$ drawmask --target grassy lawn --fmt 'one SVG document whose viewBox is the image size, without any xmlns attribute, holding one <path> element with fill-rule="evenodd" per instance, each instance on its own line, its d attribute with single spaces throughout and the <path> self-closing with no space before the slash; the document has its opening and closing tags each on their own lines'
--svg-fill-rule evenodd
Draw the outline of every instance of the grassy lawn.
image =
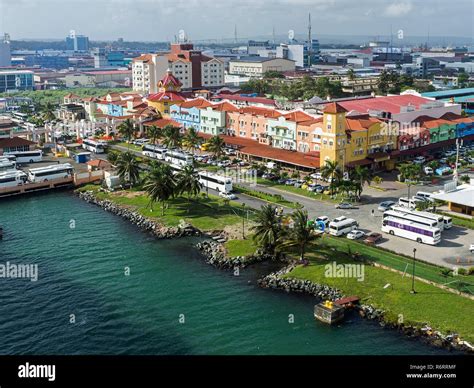
<svg viewBox="0 0 474 388">
<path fill-rule="evenodd" d="M 225 246 L 228 256 L 232 257 L 239 256 L 247 256 L 252 254 L 256 251 L 257 247 L 253 241 L 252 236 L 248 236 L 245 240 L 230 240 L 225 243 Z"/>
<path fill-rule="evenodd" d="M 454 225 L 470 229 L 474 229 L 474 220 L 472 219 L 468 219 L 463 217 L 459 217 L 452 214 L 440 212 L 442 214 L 452 218 L 452 221 Z"/>
<path fill-rule="evenodd" d="M 214 230 L 219 230 L 229 225 L 240 224 L 242 220 L 241 214 L 242 210 L 240 205 L 231 202 L 227 206 L 218 196 L 201 197 L 188 203 L 187 198 L 179 197 L 168 201 L 164 216 L 161 215 L 161 203 L 156 203 L 152 211 L 149 206 L 149 200 L 147 196 L 139 192 L 131 191 L 121 191 L 110 193 L 97 192 L 99 186 L 90 185 L 82 187 L 81 191 L 94 190 L 99 199 L 108 199 L 118 204 L 134 208 L 145 216 L 155 219 L 167 226 L 178 226 L 182 219 L 197 228 L 203 231 Z"/>
<path fill-rule="evenodd" d="M 371 266 L 365 266 L 364 281 L 359 281 L 355 278 L 337 278 L 325 276 L 325 264 L 335 261 L 339 264 L 355 263 L 342 253 L 335 252 L 328 246 L 318 248 L 318 254 L 311 253 L 307 256 L 311 263 L 307 267 L 299 266 L 284 277 L 303 279 L 337 288 L 347 295 L 356 295 L 360 297 L 363 303 L 367 303 L 386 311 L 386 319 L 393 322 L 398 320 L 399 313 L 403 315 L 404 323 L 418 326 L 426 323 L 436 329 L 446 333 L 451 331 L 459 333 L 464 340 L 474 341 L 474 309 L 474 301 L 416 280 L 415 287 L 417 294 L 410 294 L 412 279 L 389 271 Z M 330 259 L 321 259 L 321 254 Z M 383 289 L 386 284 L 390 284 L 389 288 Z"/>
<path fill-rule="evenodd" d="M 406 257 L 375 247 L 369 246 L 364 243 L 344 238 L 332 237 L 325 235 L 323 238 L 324 245 L 329 248 L 333 248 L 340 252 L 346 254 L 359 252 L 362 257 L 374 262 L 393 268 L 397 270 L 411 274 L 413 269 L 413 262 L 411 258 Z M 445 277 L 441 273 L 441 268 L 437 266 L 422 262 L 417 261 L 415 265 L 415 275 L 422 278 L 441 284 L 445 284 L 450 282 L 449 287 L 466 292 L 470 292 L 474 294 L 474 276 L 461 276 L 463 275 Z M 461 282 L 452 282 L 458 279 Z M 466 285 L 468 282 L 470 286 Z"/>
<path fill-rule="evenodd" d="M 141 152 L 142 151 L 142 147 L 137 145 L 125 142 L 119 142 L 114 144 L 115 145 L 127 148 L 133 151 Z"/>
<path fill-rule="evenodd" d="M 280 195 L 269 194 L 261 191 L 256 190 L 252 190 L 242 186 L 234 185 L 234 188 L 238 190 L 238 192 L 242 193 L 249 196 L 264 200 L 265 201 L 279 205 L 284 206 L 295 209 L 300 207 L 298 203 L 291 202 L 285 199 Z"/>
</svg>

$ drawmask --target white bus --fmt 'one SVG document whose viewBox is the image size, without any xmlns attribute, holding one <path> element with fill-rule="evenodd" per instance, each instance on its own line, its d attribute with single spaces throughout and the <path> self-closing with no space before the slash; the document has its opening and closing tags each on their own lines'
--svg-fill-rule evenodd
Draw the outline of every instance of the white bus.
<svg viewBox="0 0 474 388">
<path fill-rule="evenodd" d="M 6 160 L 0 159 L 0 172 L 10 171 L 12 170 L 16 170 L 16 162 L 12 162 L 8 160 Z"/>
<path fill-rule="evenodd" d="M 344 217 L 345 216 L 342 216 L 335 219 L 329 223 L 329 234 L 336 236 L 340 236 L 348 233 L 355 229 L 357 229 L 359 225 L 358 222 L 353 219 Z"/>
<path fill-rule="evenodd" d="M 428 212 L 424 211 L 419 211 L 405 208 L 403 207 L 395 206 L 390 210 L 397 212 L 405 213 L 409 214 L 436 222 L 435 226 L 439 228 L 441 231 L 445 229 L 444 228 L 445 222 L 444 224 L 443 216 Z"/>
<path fill-rule="evenodd" d="M 41 162 L 43 154 L 41 150 L 36 150 L 32 151 L 19 151 L 3 153 L 5 154 L 2 156 L 7 156 L 11 155 L 16 157 L 16 163 L 20 164 L 21 163 L 28 163 Z"/>
<path fill-rule="evenodd" d="M 193 160 L 192 156 L 186 154 L 178 151 L 167 151 L 165 155 L 165 161 L 170 163 L 171 164 L 183 166 L 186 165 L 191 165 L 193 164 Z"/>
<path fill-rule="evenodd" d="M 206 171 L 199 171 L 199 180 L 203 187 L 215 190 L 221 193 L 222 192 L 229 193 L 233 191 L 232 179 L 231 178 L 220 175 L 209 173 Z"/>
<path fill-rule="evenodd" d="M 413 240 L 422 243 L 433 245 L 438 244 L 441 240 L 441 230 L 436 227 L 432 227 L 417 223 L 413 221 L 390 217 L 385 217 L 382 222 L 382 231 L 389 234 Z"/>
<path fill-rule="evenodd" d="M 12 155 L 2 154 L 4 155 L 0 155 L 0 160 L 4 161 L 5 160 L 11 161 L 12 162 L 16 162 L 16 156 Z"/>
<path fill-rule="evenodd" d="M 401 197 L 398 202 L 398 206 L 411 209 L 416 209 L 416 207 L 417 203 L 423 201 L 420 199 L 421 200 L 413 198 L 409 199 L 406 197 Z"/>
<path fill-rule="evenodd" d="M 144 145 L 142 152 L 143 155 L 152 158 L 160 160 L 164 160 L 167 152 L 167 149 L 156 145 Z"/>
<path fill-rule="evenodd" d="M 63 164 L 51 165 L 48 166 L 28 170 L 28 179 L 30 182 L 37 183 L 44 182 L 50 180 L 65 178 L 68 178 L 72 176 L 74 172 L 74 169 L 72 165 L 68 163 Z"/>
<path fill-rule="evenodd" d="M 13 187 L 22 185 L 26 183 L 27 181 L 27 174 L 21 171 L 15 170 L 16 171 L 12 171 L 0 173 L 0 188 Z"/>
<path fill-rule="evenodd" d="M 86 150 L 97 154 L 104 153 L 105 151 L 105 146 L 103 142 L 98 141 L 91 139 L 84 139 L 82 145 L 82 147 Z"/>
<path fill-rule="evenodd" d="M 383 217 L 383 219 L 390 217 L 399 219 L 404 220 L 409 220 L 426 226 L 433 227 L 437 227 L 439 228 L 437 220 L 433 220 L 417 216 L 417 215 L 413 214 L 413 212 L 389 210 L 389 211 L 384 212 Z"/>
</svg>

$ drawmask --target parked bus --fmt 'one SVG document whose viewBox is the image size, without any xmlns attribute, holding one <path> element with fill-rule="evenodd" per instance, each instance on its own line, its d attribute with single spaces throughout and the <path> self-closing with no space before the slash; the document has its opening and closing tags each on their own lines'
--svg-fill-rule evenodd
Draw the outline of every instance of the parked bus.
<svg viewBox="0 0 474 388">
<path fill-rule="evenodd" d="M 16 170 L 16 162 L 13 162 L 6 159 L 0 159 L 0 172 L 10 171 L 12 170 Z"/>
<path fill-rule="evenodd" d="M 74 169 L 72 165 L 68 163 L 63 164 L 50 165 L 45 167 L 36 168 L 28 170 L 28 179 L 30 182 L 37 183 L 43 182 L 56 179 L 68 178 L 72 176 L 74 172 Z"/>
<path fill-rule="evenodd" d="M 208 188 L 221 192 L 229 193 L 233 191 L 232 179 L 221 175 L 213 174 L 206 171 L 200 171 L 199 174 L 199 180 L 204 188 Z"/>
<path fill-rule="evenodd" d="M 5 154 L 1 155 L 0 156 L 0 160 L 5 161 L 3 160 L 13 161 L 11 162 L 16 162 L 16 156 L 12 155 Z"/>
<path fill-rule="evenodd" d="M 164 160 L 167 152 L 167 149 L 160 146 L 154 145 L 146 145 L 143 147 L 142 154 L 145 156 L 156 159 L 160 160 Z"/>
<path fill-rule="evenodd" d="M 386 217 L 391 217 L 403 220 L 408 220 L 421 224 L 432 227 L 439 227 L 437 221 L 417 216 L 417 215 L 413 214 L 413 212 L 407 212 L 390 210 L 383 213 L 383 219 L 388 218 Z"/>
<path fill-rule="evenodd" d="M 441 230 L 436 227 L 432 227 L 417 223 L 410 220 L 404 220 L 388 216 L 382 220 L 382 231 L 389 234 L 413 240 L 423 244 L 436 245 L 441 241 Z"/>
<path fill-rule="evenodd" d="M 105 146 L 103 142 L 98 141 L 91 139 L 84 139 L 82 145 L 82 147 L 86 150 L 97 154 L 104 153 L 105 151 Z"/>
<path fill-rule="evenodd" d="M 193 163 L 193 157 L 184 153 L 177 151 L 167 151 L 165 155 L 165 161 L 171 164 L 182 166 L 188 165 L 192 165 Z"/>
<path fill-rule="evenodd" d="M 13 187 L 22 185 L 26 183 L 27 181 L 27 174 L 23 172 L 18 170 L 16 170 L 12 171 L 4 172 L 0 173 L 0 188 Z"/>
<path fill-rule="evenodd" d="M 394 206 L 391 210 L 396 212 L 400 212 L 415 215 L 415 216 L 437 222 L 435 226 L 439 228 L 441 231 L 444 230 L 444 226 L 445 224 L 443 218 L 443 216 L 437 214 L 424 211 L 420 211 L 409 209 L 402 207 L 398 206 Z"/>
<path fill-rule="evenodd" d="M 348 233 L 355 229 L 357 229 L 359 225 L 358 222 L 353 219 L 344 217 L 345 216 L 342 216 L 335 219 L 329 223 L 329 234 L 336 236 L 340 236 Z"/>
<path fill-rule="evenodd" d="M 41 162 L 43 154 L 41 150 L 36 150 L 32 151 L 22 151 L 8 152 L 1 156 L 7 156 L 11 155 L 16 157 L 16 163 L 19 164 L 24 163 L 28 163 Z"/>
</svg>

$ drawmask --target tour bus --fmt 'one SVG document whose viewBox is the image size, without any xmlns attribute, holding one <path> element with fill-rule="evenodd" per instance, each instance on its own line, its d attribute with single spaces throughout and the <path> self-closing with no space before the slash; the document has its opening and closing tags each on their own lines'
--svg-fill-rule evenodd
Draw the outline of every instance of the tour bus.
<svg viewBox="0 0 474 388">
<path fill-rule="evenodd" d="M 27 181 L 27 174 L 23 172 L 18 170 L 13 170 L 15 171 L 1 172 L 0 175 L 0 189 L 2 188 L 19 186 L 25 184 Z"/>
<path fill-rule="evenodd" d="M 348 233 L 355 229 L 357 229 L 359 225 L 358 222 L 353 219 L 344 217 L 345 216 L 342 216 L 335 219 L 329 223 L 329 234 L 336 236 L 340 236 Z"/>
<path fill-rule="evenodd" d="M 408 199 L 407 197 L 403 197 L 399 199 L 398 204 L 399 206 L 411 209 L 415 209 L 418 202 L 420 202 L 420 200 L 414 199 Z"/>
<path fill-rule="evenodd" d="M 86 150 L 97 154 L 104 153 L 105 151 L 104 143 L 91 139 L 84 139 L 82 145 L 82 147 Z"/>
<path fill-rule="evenodd" d="M 67 178 L 71 177 L 74 172 L 74 169 L 72 165 L 68 163 L 63 164 L 50 165 L 43 167 L 31 169 L 28 172 L 28 180 L 33 183 L 38 183 L 56 179 Z"/>
<path fill-rule="evenodd" d="M 12 155 L 2 154 L 4 155 L 0 155 L 0 160 L 4 161 L 5 160 L 11 161 L 12 162 L 16 162 L 16 156 Z"/>
<path fill-rule="evenodd" d="M 191 165 L 193 164 L 193 160 L 192 156 L 186 154 L 178 151 L 167 151 L 165 155 L 165 161 L 171 164 L 183 166 L 187 165 Z"/>
<path fill-rule="evenodd" d="M 6 159 L 0 159 L 0 172 L 10 171 L 12 170 L 16 170 L 16 162 L 13 162 Z"/>
<path fill-rule="evenodd" d="M 420 211 L 404 208 L 406 207 L 395 206 L 390 210 L 397 212 L 412 214 L 412 215 L 430 220 L 436 222 L 436 227 L 438 227 L 441 231 L 445 229 L 444 228 L 445 222 L 444 224 L 443 216 L 437 214 L 424 211 Z"/>
<path fill-rule="evenodd" d="M 423 244 L 436 245 L 441 241 L 441 230 L 436 227 L 432 227 L 417 223 L 410 220 L 404 220 L 388 216 L 382 220 L 382 231 L 389 234 L 413 240 Z"/>
<path fill-rule="evenodd" d="M 144 145 L 142 152 L 143 155 L 152 158 L 160 160 L 164 160 L 167 152 L 167 149 L 160 146 L 154 145 Z"/>
<path fill-rule="evenodd" d="M 26 163 L 42 162 L 42 157 L 43 155 L 41 150 L 36 150 L 32 151 L 22 151 L 8 152 L 1 156 L 7 156 L 11 155 L 16 157 L 16 162 L 17 164 Z"/>
<path fill-rule="evenodd" d="M 199 174 L 199 180 L 203 187 L 215 190 L 221 193 L 222 192 L 229 193 L 233 191 L 232 179 L 231 178 L 220 175 L 209 173 L 205 171 L 201 171 Z"/>
<path fill-rule="evenodd" d="M 383 219 L 390 217 L 403 220 L 408 220 L 427 226 L 434 227 L 438 227 L 439 229 L 438 222 L 435 220 L 421 217 L 416 215 L 412 212 L 407 212 L 390 210 L 383 213 Z"/>
</svg>

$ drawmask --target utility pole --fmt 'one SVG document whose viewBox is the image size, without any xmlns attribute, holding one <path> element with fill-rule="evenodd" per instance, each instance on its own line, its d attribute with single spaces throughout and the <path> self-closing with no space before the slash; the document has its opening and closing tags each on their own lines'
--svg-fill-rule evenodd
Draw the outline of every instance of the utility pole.
<svg viewBox="0 0 474 388">
<path fill-rule="evenodd" d="M 273 45 L 276 45 L 275 32 L 275 28 L 273 25 L 272 32 L 272 41 Z"/>
<path fill-rule="evenodd" d="M 460 149 L 463 145 L 463 139 L 456 138 L 456 162 L 453 176 L 453 180 L 458 181 L 458 171 L 459 155 L 459 151 Z"/>
<path fill-rule="evenodd" d="M 415 288 L 414 288 L 415 270 L 415 262 L 416 248 L 414 248 L 413 251 L 413 260 L 412 277 L 412 289 L 409 293 L 416 294 Z"/>
</svg>

